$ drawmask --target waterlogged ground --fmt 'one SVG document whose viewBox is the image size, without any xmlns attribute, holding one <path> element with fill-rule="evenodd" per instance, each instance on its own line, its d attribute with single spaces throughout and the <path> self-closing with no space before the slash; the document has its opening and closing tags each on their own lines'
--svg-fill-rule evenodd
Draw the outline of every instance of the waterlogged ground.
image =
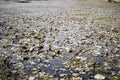
<svg viewBox="0 0 120 80">
<path fill-rule="evenodd" d="M 85 0 L 79 1 L 81 0 L 65 0 L 67 1 L 59 0 L 60 1 L 56 0 L 52 1 L 36 1 L 29 3 L 4 2 L 0 2 L 0 60 L 0 80 L 120 80 L 120 3 L 110 3 L 102 1 L 98 1 L 90 0 L 89 1 Z"/>
</svg>

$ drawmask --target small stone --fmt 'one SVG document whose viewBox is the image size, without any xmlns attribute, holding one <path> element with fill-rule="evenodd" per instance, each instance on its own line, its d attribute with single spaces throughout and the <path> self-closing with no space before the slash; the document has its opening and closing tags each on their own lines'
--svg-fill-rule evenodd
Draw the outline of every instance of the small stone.
<svg viewBox="0 0 120 80">
<path fill-rule="evenodd" d="M 67 75 L 68 74 L 60 74 L 60 77 L 63 77 Z"/>
<path fill-rule="evenodd" d="M 81 60 L 82 62 L 87 60 L 87 57 L 81 57 Z"/>
<path fill-rule="evenodd" d="M 16 73 L 18 71 L 14 70 L 13 69 L 12 73 Z"/>
<path fill-rule="evenodd" d="M 16 58 L 19 59 L 21 61 L 25 60 L 23 59 L 23 55 L 22 57 L 21 55 Z"/>
<path fill-rule="evenodd" d="M 67 53 L 68 52 L 70 51 L 70 48 L 65 48 Z"/>
<path fill-rule="evenodd" d="M 104 66 L 109 66 L 107 62 L 104 62 Z"/>
<path fill-rule="evenodd" d="M 112 72 L 113 77 L 115 74 L 115 72 Z"/>
<path fill-rule="evenodd" d="M 81 59 L 81 57 L 79 56 L 74 57 L 77 59 Z"/>
<path fill-rule="evenodd" d="M 80 77 L 75 77 L 77 78 L 73 78 L 73 80 L 84 80 Z"/>
<path fill-rule="evenodd" d="M 120 71 L 118 71 L 118 74 L 120 74 Z"/>
<path fill-rule="evenodd" d="M 111 28 L 111 31 L 116 33 L 120 32 L 116 29 L 118 28 Z"/>
<path fill-rule="evenodd" d="M 69 48 L 65 48 L 67 53 L 71 52 L 73 51 Z"/>
<path fill-rule="evenodd" d="M 34 48 L 32 47 L 28 50 L 31 52 L 32 52 Z"/>
<path fill-rule="evenodd" d="M 52 78 L 55 76 L 51 75 L 48 77 Z"/>
<path fill-rule="evenodd" d="M 94 46 L 99 49 L 103 47 L 101 46 Z"/>
<path fill-rule="evenodd" d="M 29 80 L 34 80 L 35 78 L 31 76 L 30 78 L 29 76 Z"/>
<path fill-rule="evenodd" d="M 33 65 L 36 63 L 33 61 L 29 62 Z"/>
<path fill-rule="evenodd" d="M 95 56 L 101 55 L 101 53 L 99 51 L 95 50 L 94 52 Z"/>
<path fill-rule="evenodd" d="M 80 68 L 75 68 L 76 71 L 80 71 L 82 69 Z"/>
<path fill-rule="evenodd" d="M 95 79 L 100 80 L 104 80 L 105 78 L 106 77 L 100 74 L 96 74 L 94 77 Z"/>
<path fill-rule="evenodd" d="M 72 76 L 74 77 L 78 77 L 79 75 L 79 73 L 73 73 Z"/>
</svg>

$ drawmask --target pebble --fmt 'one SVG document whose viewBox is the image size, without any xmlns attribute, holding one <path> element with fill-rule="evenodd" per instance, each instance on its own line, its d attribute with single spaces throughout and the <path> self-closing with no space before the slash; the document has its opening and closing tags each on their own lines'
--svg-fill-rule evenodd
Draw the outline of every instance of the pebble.
<svg viewBox="0 0 120 80">
<path fill-rule="evenodd" d="M 82 80 L 84 79 L 80 77 L 74 78 L 73 76 L 73 80 Z"/>
<path fill-rule="evenodd" d="M 102 54 L 97 50 L 94 50 L 94 56 L 97 56 Z"/>
<path fill-rule="evenodd" d="M 81 62 L 88 60 L 87 59 L 87 57 L 81 57 Z"/>
<path fill-rule="evenodd" d="M 60 74 L 60 77 L 63 77 L 67 75 L 68 74 Z"/>
<path fill-rule="evenodd" d="M 78 56 L 74 57 L 77 59 L 82 59 L 82 57 Z"/>
<path fill-rule="evenodd" d="M 29 62 L 33 65 L 36 64 L 34 61 Z"/>
<path fill-rule="evenodd" d="M 74 77 L 78 77 L 79 75 L 79 73 L 73 73 L 72 76 Z"/>
<path fill-rule="evenodd" d="M 104 66 L 108 66 L 110 65 L 106 62 L 104 62 Z"/>
<path fill-rule="evenodd" d="M 44 80 L 48 80 L 49 79 L 44 79 L 48 72 L 51 71 L 51 67 L 57 67 L 55 66 L 61 67 L 62 64 L 63 69 L 58 68 L 54 71 L 58 71 L 59 76 L 63 77 L 67 75 L 67 71 L 70 70 L 72 75 L 72 79 L 75 80 L 82 80 L 79 76 L 80 74 L 85 76 L 89 74 L 86 72 L 90 71 L 91 74 L 94 67 L 93 66 L 95 65 L 95 68 L 102 70 L 106 69 L 108 71 L 112 69 L 112 67 L 119 66 L 119 64 L 116 64 L 112 63 L 113 60 L 111 60 L 111 54 L 113 55 L 113 58 L 115 58 L 119 59 L 119 50 L 120 46 L 118 42 L 118 44 L 113 44 L 116 43 L 117 43 L 119 39 L 119 34 L 117 37 L 118 32 L 120 28 L 114 28 L 114 19 L 112 23 L 107 20 L 104 23 L 103 19 L 104 18 L 108 17 L 112 19 L 119 15 L 119 11 L 110 9 L 115 6 L 108 3 L 107 7 L 112 6 L 109 10 L 106 8 L 103 10 L 103 5 L 96 3 L 97 4 L 91 3 L 93 6 L 88 3 L 83 1 L 81 7 L 77 6 L 74 2 L 69 2 L 72 3 L 73 4 L 69 4 L 67 2 L 61 1 L 60 2 L 56 0 L 57 4 L 51 6 L 51 2 L 47 1 L 43 2 L 39 2 L 42 3 L 42 9 L 38 3 L 34 6 L 32 6 L 33 8 L 32 10 L 31 7 L 26 7 L 28 4 L 24 4 L 26 5 L 25 7 L 23 3 L 20 10 L 19 5 L 13 9 L 10 8 L 11 4 L 4 6 L 4 4 L 0 7 L 4 7 L 4 9 L 0 8 L 1 20 L 5 15 L 5 20 L 3 20 L 2 23 L 0 19 L 0 25 L 2 29 L 0 34 L 2 35 L 0 39 L 4 41 L 0 42 L 2 44 L 6 44 L 4 43 L 11 42 L 2 48 L 1 47 L 1 52 L 6 55 L 7 54 L 12 52 L 8 50 L 10 49 L 15 52 L 12 54 L 13 59 L 11 60 L 16 61 L 10 66 L 14 65 L 16 70 L 16 68 L 21 68 L 23 69 L 26 66 L 30 67 L 34 71 L 30 71 L 33 73 L 29 75 L 21 76 L 23 77 L 27 76 L 28 80 L 33 80 L 37 77 L 31 75 L 39 73 L 39 71 L 44 72 L 39 76 L 41 77 L 42 75 Z M 98 64 L 92 65 L 92 58 L 94 60 L 93 61 L 103 59 L 102 65 L 105 65 L 101 68 Z M 96 79 L 105 79 L 107 76 L 106 77 L 100 74 L 96 74 L 95 76 L 92 76 Z M 54 10 L 48 7 L 53 7 L 60 3 L 64 3 L 62 7 L 58 5 L 56 9 Z M 59 64 L 59 61 L 62 62 L 60 65 L 61 66 L 54 64 L 55 65 L 49 64 L 53 62 L 52 61 Z M 82 48 L 75 56 L 73 51 L 75 51 L 79 49 Z M 24 8 L 25 8 L 26 12 L 29 11 L 33 13 L 27 14 L 23 12 Z M 86 12 L 88 13 L 92 12 L 91 14 L 82 16 L 83 12 L 86 14 Z M 97 23 L 97 18 L 102 18 L 101 22 Z M 13 10 L 18 9 L 18 11 L 21 11 L 20 15 L 15 11 Z M 103 52 L 108 53 L 108 56 L 104 56 Z M 92 51 L 85 51 L 88 47 Z M 119 25 L 117 21 L 115 21 L 115 25 Z M 111 16 L 110 12 L 114 13 L 115 14 Z M 59 10 L 61 14 L 56 14 Z M 110 38 L 113 43 L 109 43 Z M 59 60 L 58 62 L 52 59 L 57 59 Z M 113 33 L 115 34 L 113 36 L 109 38 Z M 110 57 L 108 60 L 109 52 L 110 53 Z M 109 26 L 108 25 L 112 26 L 112 30 Z M 117 73 L 112 74 L 117 76 Z M 104 11 L 105 10 L 108 13 L 104 13 Z M 99 28 L 99 26 L 101 26 L 104 28 Z M 72 58 L 73 62 L 69 60 Z M 107 63 L 110 59 L 111 61 L 111 62 Z M 91 7 L 96 6 L 94 9 Z M 111 50 L 112 48 L 113 53 L 111 53 Z M 4 24 L 4 21 L 8 22 Z M 97 34 L 99 38 L 98 40 L 97 38 Z M 105 50 L 104 47 L 108 47 Z M 20 56 L 19 53 L 23 53 Z M 46 69 L 40 69 L 44 67 Z M 7 13 L 1 13 L 3 12 L 1 11 L 5 12 Z M 39 12 L 36 14 L 37 10 Z M 40 45 L 45 45 L 41 47 Z M 16 58 L 17 54 L 18 56 L 16 60 Z M 96 58 L 99 56 L 101 58 Z M 9 9 L 6 6 L 10 7 Z M 118 63 L 119 61 L 115 60 Z M 74 71 L 78 71 L 79 72 L 74 72 Z M 61 73 L 61 72 L 65 72 L 66 73 Z M 31 6 L 30 2 L 29 6 Z M 118 47 L 118 49 L 116 48 L 114 47 Z M 5 54 L 5 53 L 7 50 L 7 53 Z M 13 56 L 15 53 L 15 57 Z M 17 71 L 13 71 L 13 73 L 15 72 Z M 120 70 L 119 72 L 118 74 L 120 74 Z M 36 1 L 35 3 L 32 4 L 36 4 Z M 13 46 L 18 45 L 15 47 Z M 46 7 L 46 9 L 43 8 Z M 100 25 L 104 24 L 106 25 Z M 4 40 L 7 39 L 7 41 Z M 55 77 L 58 78 L 58 76 Z M 66 8 L 67 5 L 67 10 Z M 70 10 L 68 9 L 71 8 Z M 11 14 L 8 13 L 10 12 Z M 113 38 L 116 37 L 115 39 Z M 23 44 L 28 44 L 26 45 Z M 52 78 L 55 76 L 51 77 Z"/>
<path fill-rule="evenodd" d="M 30 80 L 35 80 L 35 77 L 30 76 L 29 79 Z"/>
<path fill-rule="evenodd" d="M 28 50 L 31 52 L 33 51 L 34 47 L 32 47 Z"/>
<path fill-rule="evenodd" d="M 120 74 L 120 71 L 118 71 L 118 74 Z"/>
<path fill-rule="evenodd" d="M 96 74 L 94 77 L 95 79 L 100 80 L 104 80 L 105 78 L 106 77 L 100 74 Z"/>
<path fill-rule="evenodd" d="M 66 47 L 65 49 L 67 53 L 72 52 L 71 48 Z"/>
</svg>

